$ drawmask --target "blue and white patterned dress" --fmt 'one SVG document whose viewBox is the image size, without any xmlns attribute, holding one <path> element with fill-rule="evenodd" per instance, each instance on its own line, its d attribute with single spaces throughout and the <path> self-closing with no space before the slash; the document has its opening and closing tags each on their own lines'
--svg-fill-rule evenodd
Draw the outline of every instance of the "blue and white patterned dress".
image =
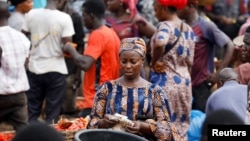
<svg viewBox="0 0 250 141">
<path fill-rule="evenodd" d="M 116 81 L 110 81 L 105 83 L 100 90 L 96 94 L 91 114 L 91 119 L 88 128 L 98 128 L 98 120 L 103 119 L 105 114 L 109 114 L 113 115 L 116 113 L 127 116 L 131 120 L 136 120 L 136 115 L 140 114 L 141 115 L 145 115 L 152 118 L 145 121 L 149 123 L 151 129 L 155 136 L 155 140 L 160 141 L 174 141 L 181 141 L 179 133 L 175 127 L 172 123 L 169 114 L 170 114 L 168 102 L 167 98 L 160 86 L 149 83 L 144 87 L 127 87 L 121 84 Z"/>
<path fill-rule="evenodd" d="M 150 78 L 150 82 L 155 84 L 159 84 L 167 95 L 171 112 L 171 118 L 177 128 L 181 132 L 181 136 L 186 140 L 188 135 L 186 135 L 190 122 L 190 118 L 192 94 L 191 87 L 191 79 L 188 65 L 187 60 L 192 64 L 194 55 L 194 34 L 192 28 L 184 23 L 184 27 L 181 33 L 179 27 L 172 22 L 168 21 L 163 21 L 165 22 L 160 22 L 156 32 L 152 37 L 151 42 L 151 50 L 158 46 L 164 46 L 167 48 L 171 46 L 175 41 L 180 34 L 179 40 L 177 43 L 171 50 L 162 57 L 163 62 L 167 69 L 165 73 L 159 74 L 152 72 Z"/>
</svg>

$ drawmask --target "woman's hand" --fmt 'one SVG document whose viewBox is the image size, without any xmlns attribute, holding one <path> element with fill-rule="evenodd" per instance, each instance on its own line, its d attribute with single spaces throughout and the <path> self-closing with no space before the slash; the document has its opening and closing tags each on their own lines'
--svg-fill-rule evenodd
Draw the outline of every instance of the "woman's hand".
<svg viewBox="0 0 250 141">
<path fill-rule="evenodd" d="M 146 134 L 150 136 L 154 136 L 154 134 L 152 132 L 150 127 L 148 123 L 141 121 L 133 121 L 134 124 L 132 125 L 127 125 L 124 127 L 127 132 L 139 135 Z"/>
<path fill-rule="evenodd" d="M 166 70 L 166 66 L 165 68 L 164 62 L 160 61 L 158 61 L 154 64 L 153 69 L 154 71 L 158 73 L 164 73 Z"/>
<path fill-rule="evenodd" d="M 218 74 L 216 73 L 212 74 L 210 74 L 207 78 L 207 82 L 210 82 L 208 83 L 212 86 L 211 87 L 215 84 L 218 83 Z"/>
<path fill-rule="evenodd" d="M 119 123 L 118 119 L 114 116 L 109 114 L 106 114 L 104 117 L 104 119 L 99 120 L 99 128 L 111 128 L 115 126 L 115 125 Z"/>
<path fill-rule="evenodd" d="M 132 125 L 127 125 L 125 126 L 125 130 L 130 133 L 137 134 L 141 133 L 140 132 L 141 126 L 142 123 L 139 121 L 133 121 L 134 125 L 133 123 L 133 127 Z"/>
</svg>

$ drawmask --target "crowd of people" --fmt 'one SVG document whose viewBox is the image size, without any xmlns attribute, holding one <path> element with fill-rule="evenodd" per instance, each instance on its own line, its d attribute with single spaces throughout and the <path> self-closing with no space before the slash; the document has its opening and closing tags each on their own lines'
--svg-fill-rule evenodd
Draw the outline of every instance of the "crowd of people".
<svg viewBox="0 0 250 141">
<path fill-rule="evenodd" d="M 197 110 L 207 115 L 201 130 L 201 140 L 207 140 L 208 132 L 206 127 L 210 124 L 223 124 L 222 117 L 217 120 L 212 118 L 223 116 L 232 117 L 224 122 L 245 124 L 248 95 L 248 83 L 250 79 L 250 23 L 250 1 L 246 0 L 48 0 L 44 1 L 22 0 L 0 0 L 0 123 L 7 123 L 13 126 L 14 130 L 22 132 L 28 124 L 41 122 L 41 115 L 44 111 L 43 121 L 47 124 L 56 123 L 62 114 L 81 117 L 91 116 L 87 129 L 101 128 L 110 129 L 121 123 L 114 115 L 121 114 L 133 123 L 131 124 L 122 123 L 124 131 L 141 136 L 149 140 L 184 141 L 190 140 L 187 134 L 190 128 L 192 110 Z M 84 100 L 82 112 L 76 113 L 75 105 L 79 90 Z M 14 10 L 10 11 L 10 6 L 14 6 Z"/>
</svg>

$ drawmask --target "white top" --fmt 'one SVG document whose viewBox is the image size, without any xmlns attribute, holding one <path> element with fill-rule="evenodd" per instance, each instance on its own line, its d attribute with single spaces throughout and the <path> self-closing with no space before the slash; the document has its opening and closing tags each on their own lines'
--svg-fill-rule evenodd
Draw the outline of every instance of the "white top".
<svg viewBox="0 0 250 141">
<path fill-rule="evenodd" d="M 31 33 L 31 38 L 32 46 L 30 55 L 29 66 L 29 71 L 30 71 L 36 74 L 42 74 L 50 72 L 58 72 L 64 74 L 68 74 L 67 70 L 62 48 L 61 38 L 66 37 L 70 37 L 75 34 L 74 30 L 73 25 L 71 18 L 68 14 L 55 10 L 41 8 L 39 9 L 33 9 L 26 15 L 24 24 L 22 28 L 23 30 Z"/>
<path fill-rule="evenodd" d="M 25 15 L 19 12 L 13 11 L 15 12 L 11 13 L 11 15 L 8 20 L 8 22 L 9 26 L 10 26 L 15 29 L 19 31 L 21 31 L 23 23 L 24 23 L 25 19 Z"/>
<path fill-rule="evenodd" d="M 4 95 L 17 93 L 28 90 L 29 89 L 29 85 L 27 77 L 25 68 L 24 66 L 26 58 L 29 56 L 30 42 L 26 37 L 25 35 L 18 31 L 8 26 L 3 26 L 5 27 L 0 27 L 0 45 L 3 51 L 2 54 L 1 64 L 0 71 L 0 95 Z"/>
</svg>

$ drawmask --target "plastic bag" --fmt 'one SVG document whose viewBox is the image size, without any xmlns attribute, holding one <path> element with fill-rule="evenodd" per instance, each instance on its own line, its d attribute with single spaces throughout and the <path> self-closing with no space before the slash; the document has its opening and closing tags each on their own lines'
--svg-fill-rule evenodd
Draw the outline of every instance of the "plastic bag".
<svg viewBox="0 0 250 141">
<path fill-rule="evenodd" d="M 200 141 L 201 135 L 201 131 L 203 123 L 205 119 L 205 113 L 202 112 L 198 110 L 192 110 L 191 113 L 190 118 L 191 120 L 189 128 L 187 133 L 188 135 L 188 141 Z"/>
</svg>

